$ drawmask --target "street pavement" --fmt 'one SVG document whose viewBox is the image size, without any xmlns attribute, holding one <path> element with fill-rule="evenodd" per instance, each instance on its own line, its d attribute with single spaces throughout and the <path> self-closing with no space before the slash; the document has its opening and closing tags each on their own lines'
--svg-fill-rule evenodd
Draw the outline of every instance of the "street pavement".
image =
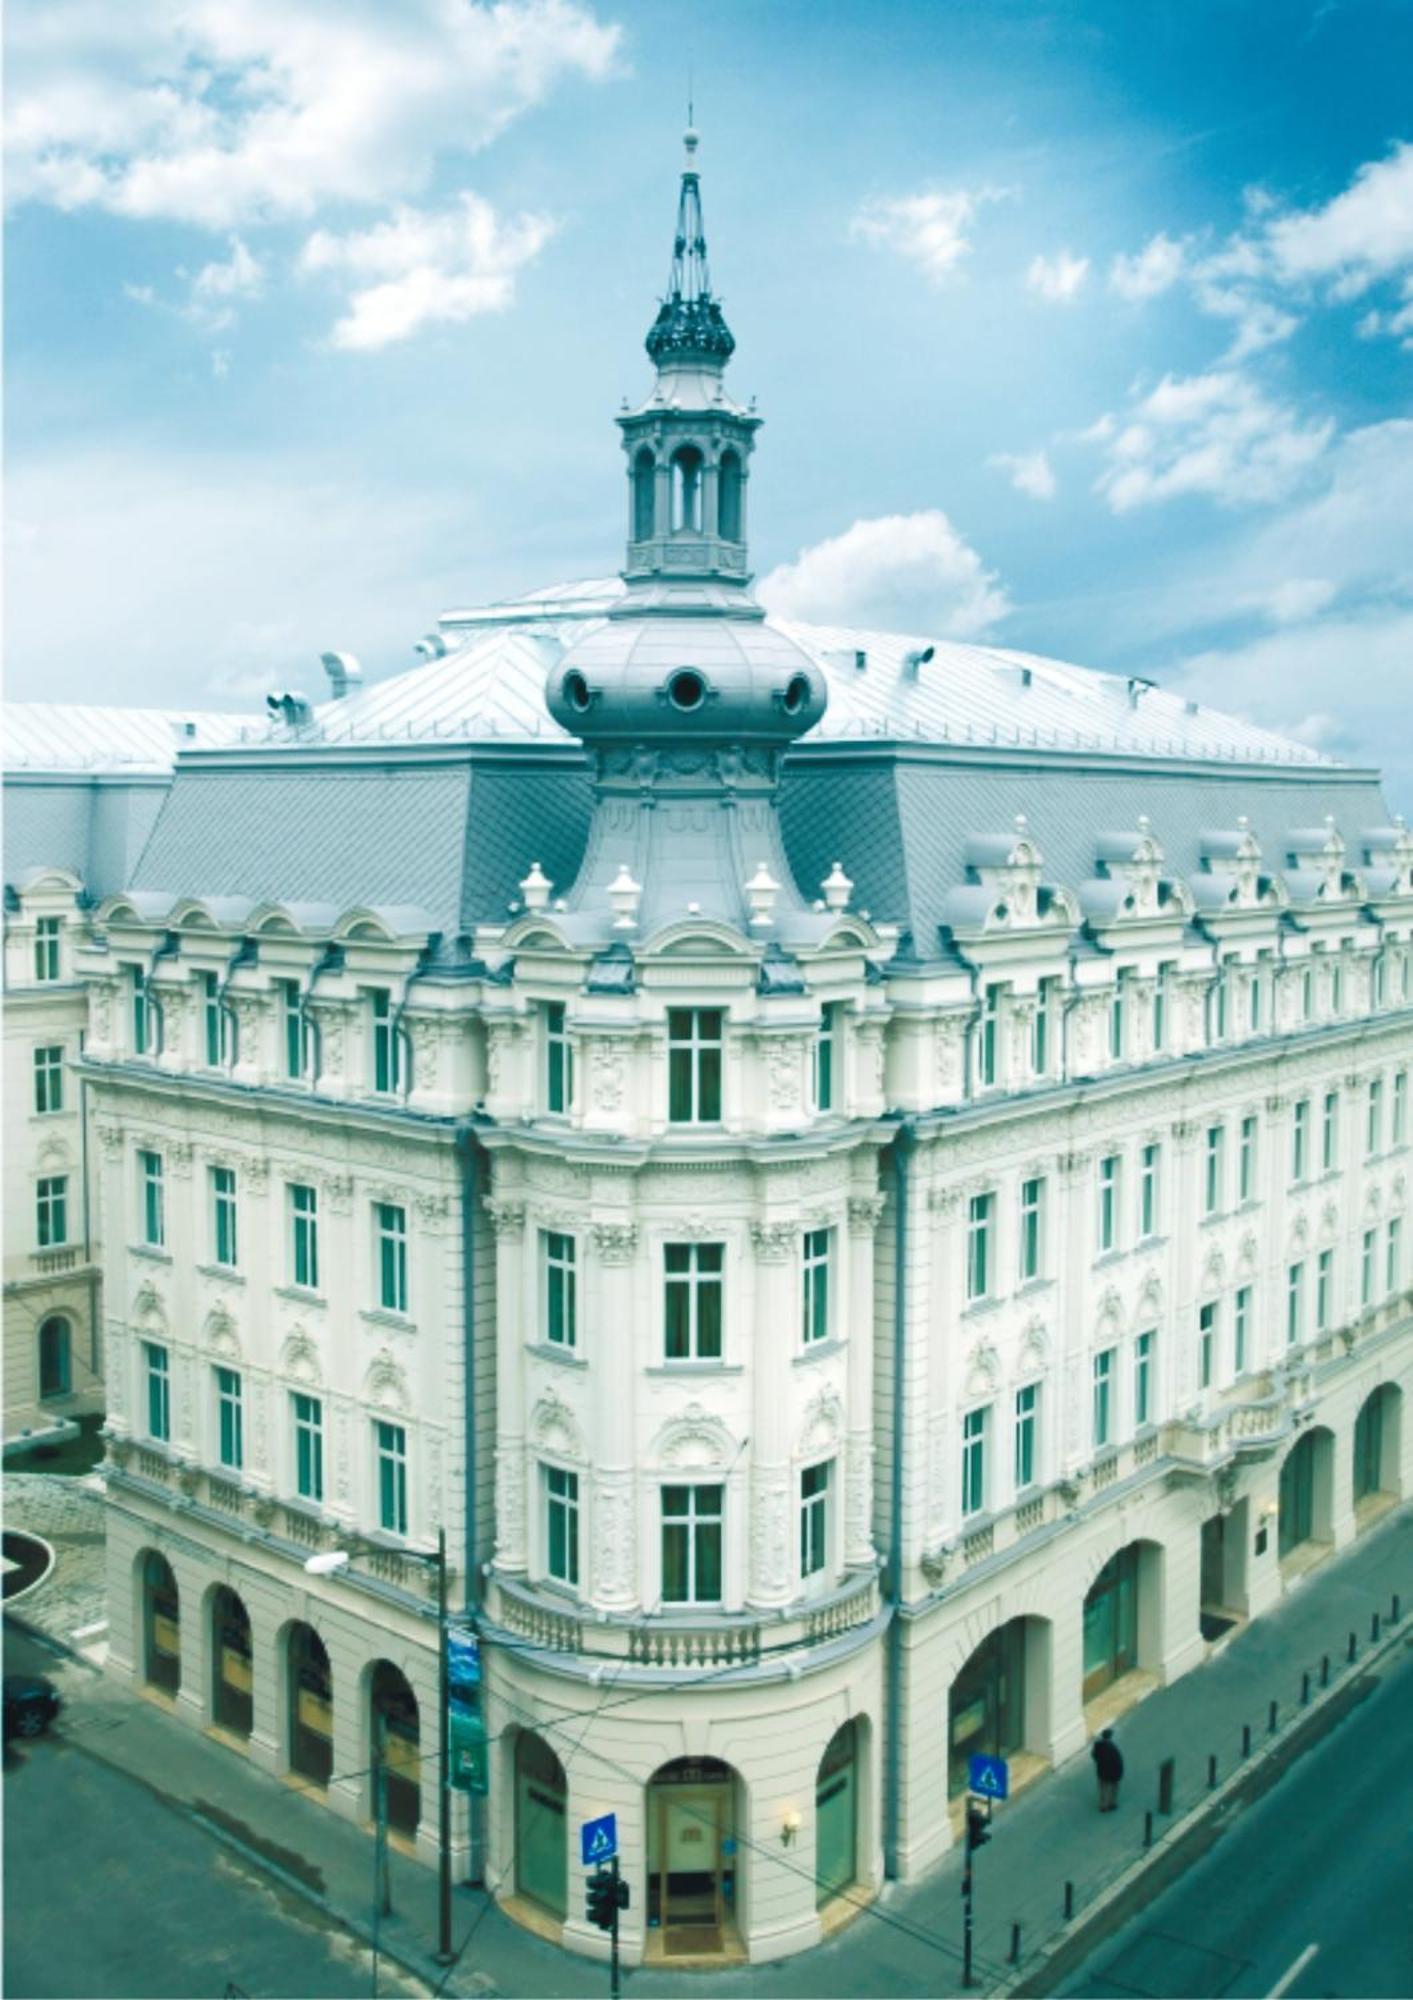
<svg viewBox="0 0 1413 2000">
<path fill-rule="evenodd" d="M 1144 1811 L 1155 1808 L 1158 1764 L 1174 1755 L 1178 1816 L 1207 1797 L 1207 1757 L 1216 1754 L 1222 1780 L 1240 1763 L 1243 1723 L 1254 1731 L 1251 1768 L 1299 1722 L 1302 1672 L 1312 1674 L 1312 1701 L 1318 1701 L 1319 1660 L 1330 1654 L 1334 1705 L 1351 1631 L 1364 1658 L 1374 1611 L 1386 1618 L 1393 1593 L 1401 1595 L 1404 1621 L 1413 1630 L 1413 1506 L 1405 1506 L 1304 1578 L 1272 1613 L 1232 1636 L 1206 1664 L 1149 1696 L 1117 1726 L 1127 1765 L 1119 1812 L 1099 1817 L 1089 1759 L 1081 1755 L 997 1811 L 992 1840 L 976 1859 L 978 1984 L 985 1989 L 1025 1975 L 1029 1990 L 1045 1991 L 1043 1951 L 1068 1933 L 1062 1923 L 1064 1884 L 1072 1881 L 1079 1919 L 1144 1855 Z M 366 1939 L 370 1920 L 371 1851 L 369 1834 L 76 1659 L 53 1670 L 69 1704 L 57 1727 L 85 1756 L 161 1795 L 173 1810 L 171 1844 L 220 1829 L 228 1852 L 242 1852 L 290 1892 Z M 961 1857 L 954 1851 L 917 1883 L 890 1886 L 826 1944 L 791 1960 L 712 1973 L 710 1995 L 943 1995 L 960 1991 Z M 453 1933 L 463 1951 L 449 1976 L 429 1956 L 436 1929 L 436 1873 L 396 1853 L 392 1860 L 394 1914 L 381 1926 L 384 1949 L 446 1994 L 516 1995 L 531 2000 L 608 1993 L 608 1967 L 571 1955 L 515 1926 L 484 1893 L 457 1886 Z M 91 1550 L 80 1541 L 16 1613 L 63 1629 L 93 1608 L 65 1577 L 66 1561 L 90 1562 Z M 627 1970 L 628 2000 L 697 2000 L 709 1989 L 699 1974 L 653 1968 Z M 757 1869 L 798 1865 L 774 1844 L 752 1854 Z M 1022 1926 L 1018 1974 L 1007 1962 L 1013 1923 Z M 1177 1822 L 1157 1816 L 1155 1859 L 1162 1865 L 1162 1834 Z M 6 1510 L 12 1525 L 30 1525 L 9 1490 Z M 1278 1702 L 1278 1735 L 1266 1736 L 1270 1700 Z M 349 1994 L 369 1990 L 350 1966 Z M 287 1989 L 236 1980 L 252 1993 Z M 938 1718 L 939 1771 L 944 1753 L 943 1717 Z M 1122 1906 L 1107 1929 L 1131 1912 Z"/>
<path fill-rule="evenodd" d="M 1350 1688 L 1351 1705 L 1335 1727 L 1270 1790 L 1226 1823 L 1212 1846 L 1175 1884 L 1107 1941 L 1063 1987 L 1064 1994 L 1104 2000 L 1109 1996 L 1262 1996 L 1280 1991 L 1295 2000 L 1326 1996 L 1413 1994 L 1413 1641 L 1411 1636 L 1383 1665 Z"/>
</svg>

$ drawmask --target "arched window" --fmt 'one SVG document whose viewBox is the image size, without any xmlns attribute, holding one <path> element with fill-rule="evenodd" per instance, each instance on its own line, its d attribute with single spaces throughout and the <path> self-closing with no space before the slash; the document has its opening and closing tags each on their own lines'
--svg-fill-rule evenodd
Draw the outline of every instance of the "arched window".
<svg viewBox="0 0 1413 2000">
<path fill-rule="evenodd" d="M 653 453 L 645 447 L 637 454 L 633 471 L 633 537 L 640 542 L 652 538 L 655 526 L 655 498 L 656 466 Z"/>
<path fill-rule="evenodd" d="M 520 1731 L 515 1745 L 515 1858 L 517 1891 L 562 1919 L 567 1913 L 567 1783 L 562 1764 L 550 1745 L 532 1731 Z"/>
<path fill-rule="evenodd" d="M 672 462 L 672 526 L 674 532 L 683 531 L 700 532 L 702 525 L 702 454 L 695 446 L 685 445 L 675 453 Z"/>
<path fill-rule="evenodd" d="M 181 1685 L 180 1609 L 178 1587 L 170 1566 L 160 1553 L 150 1549 L 143 1560 L 143 1618 L 145 1633 L 145 1677 L 147 1684 L 175 1696 Z"/>
<path fill-rule="evenodd" d="M 742 531 L 741 514 L 742 481 L 740 459 L 734 451 L 728 450 L 721 455 L 718 478 L 718 532 L 722 539 L 735 542 L 740 540 Z"/>
<path fill-rule="evenodd" d="M 68 1395 L 71 1390 L 71 1336 L 68 1320 L 56 1315 L 48 1318 L 41 1324 L 38 1337 L 39 1349 L 39 1395 L 43 1399 Z"/>
<path fill-rule="evenodd" d="M 288 1684 L 288 1757 L 290 1770 L 326 1787 L 333 1769 L 333 1707 L 331 1671 L 328 1653 L 319 1635 L 308 1624 L 296 1623 L 289 1630 L 287 1646 Z"/>
<path fill-rule="evenodd" d="M 213 1678 L 212 1699 L 214 1723 L 245 1739 L 250 1736 L 253 1724 L 253 1654 L 250 1619 L 241 1597 L 226 1586 L 217 1586 L 211 1597 L 211 1631 Z"/>
<path fill-rule="evenodd" d="M 373 1667 L 370 1683 L 373 1764 L 382 1765 L 385 1788 L 384 1808 L 388 1825 L 410 1837 L 415 1835 L 420 1817 L 421 1772 L 419 1711 L 416 1698 L 404 1674 L 393 1663 L 380 1659 Z"/>
</svg>

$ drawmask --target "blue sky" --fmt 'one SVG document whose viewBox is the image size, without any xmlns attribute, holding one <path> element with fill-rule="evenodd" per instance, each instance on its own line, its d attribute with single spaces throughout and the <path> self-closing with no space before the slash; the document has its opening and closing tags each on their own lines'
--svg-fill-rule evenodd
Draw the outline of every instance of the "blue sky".
<svg viewBox="0 0 1413 2000">
<path fill-rule="evenodd" d="M 1388 772 L 1392 804 L 1413 811 L 1413 11 L 1407 0 L 929 0 L 639 0 L 627 7 L 526 0 L 16 0 L 9 11 L 9 694 L 244 707 L 271 686 L 320 687 L 319 651 L 353 650 L 373 676 L 413 664 L 412 643 L 444 608 L 617 567 L 624 521 L 614 410 L 648 378 L 641 342 L 666 275 L 687 81 L 693 75 L 713 273 L 739 344 L 731 379 L 766 415 L 752 486 L 752 549 L 766 600 L 801 616 L 893 623 L 1145 673 Z"/>
</svg>

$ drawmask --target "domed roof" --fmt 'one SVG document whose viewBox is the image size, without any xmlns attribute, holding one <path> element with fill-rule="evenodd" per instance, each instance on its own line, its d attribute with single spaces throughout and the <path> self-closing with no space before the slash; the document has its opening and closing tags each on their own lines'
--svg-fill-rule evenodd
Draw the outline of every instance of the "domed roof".
<svg viewBox="0 0 1413 2000">
<path fill-rule="evenodd" d="M 554 720 L 590 745 L 612 742 L 787 743 L 817 724 L 829 700 L 826 679 L 818 664 L 790 637 L 761 621 L 719 616 L 613 618 L 572 645 L 547 679 L 546 701 Z"/>
</svg>

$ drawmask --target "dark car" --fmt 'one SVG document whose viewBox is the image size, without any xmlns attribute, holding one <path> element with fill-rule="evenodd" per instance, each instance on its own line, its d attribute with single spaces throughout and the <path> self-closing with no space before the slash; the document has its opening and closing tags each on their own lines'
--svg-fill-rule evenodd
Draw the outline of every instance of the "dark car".
<svg viewBox="0 0 1413 2000">
<path fill-rule="evenodd" d="M 3 1685 L 4 1736 L 7 1740 L 13 1736 L 33 1738 L 43 1733 L 57 1714 L 61 1704 L 60 1696 L 50 1681 L 42 1676 L 5 1676 Z"/>
</svg>

